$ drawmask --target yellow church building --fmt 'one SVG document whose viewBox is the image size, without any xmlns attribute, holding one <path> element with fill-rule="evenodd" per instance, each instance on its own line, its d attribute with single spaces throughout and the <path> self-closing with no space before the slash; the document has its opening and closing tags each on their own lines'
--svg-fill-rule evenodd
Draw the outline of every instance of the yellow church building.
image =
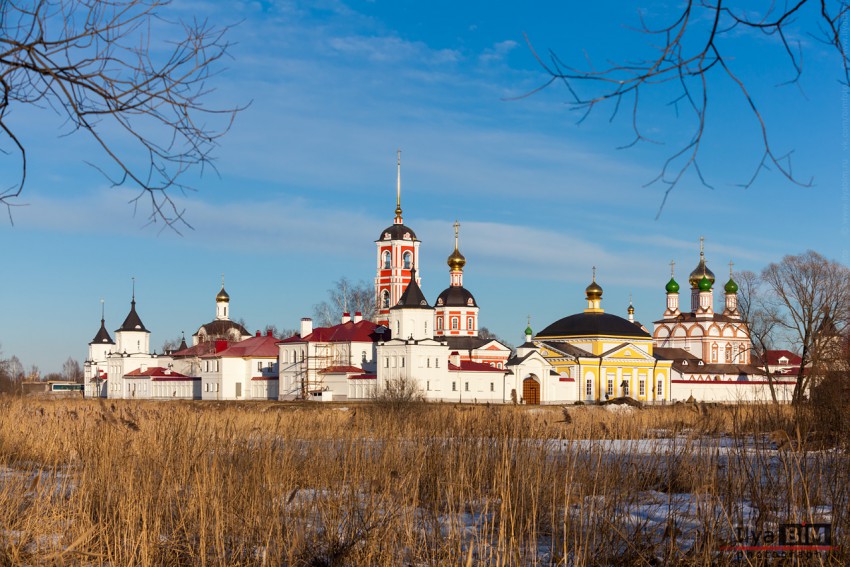
<svg viewBox="0 0 850 567">
<path fill-rule="evenodd" d="M 508 363 L 512 399 L 527 404 L 569 403 L 579 401 L 595 404 L 609 399 L 625 396 L 647 403 L 658 403 L 670 400 L 670 382 L 672 361 L 654 357 L 652 336 L 633 318 L 634 308 L 629 306 L 629 320 L 606 312 L 602 307 L 602 288 L 596 281 L 594 272 L 593 282 L 586 288 L 587 308 L 581 313 L 570 315 L 554 322 L 534 336 L 530 327 L 526 329 L 526 342 L 517 349 L 516 355 Z"/>
</svg>

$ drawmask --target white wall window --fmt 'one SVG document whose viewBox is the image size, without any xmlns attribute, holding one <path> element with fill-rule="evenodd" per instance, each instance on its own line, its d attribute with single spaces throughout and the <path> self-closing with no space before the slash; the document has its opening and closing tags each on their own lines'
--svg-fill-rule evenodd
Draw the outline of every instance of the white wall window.
<svg viewBox="0 0 850 567">
<path fill-rule="evenodd" d="M 641 379 L 639 382 L 639 395 L 641 396 L 645 396 L 645 380 Z"/>
<path fill-rule="evenodd" d="M 457 330 L 459 327 L 459 319 L 456 317 L 452 317 L 451 320 L 451 326 L 452 330 Z"/>
<path fill-rule="evenodd" d="M 437 320 L 437 328 L 438 330 L 442 330 L 443 328 L 443 319 L 442 317 L 438 317 Z"/>
<path fill-rule="evenodd" d="M 474 329 L 473 318 L 474 317 L 468 317 L 467 320 L 467 329 L 471 330 Z"/>
<path fill-rule="evenodd" d="M 588 379 L 586 382 L 586 396 L 587 398 L 591 398 L 593 394 L 593 385 L 592 380 Z"/>
<path fill-rule="evenodd" d="M 430 381 L 426 381 L 426 390 L 430 391 Z"/>
<path fill-rule="evenodd" d="M 494 384 L 492 381 L 490 384 L 490 391 L 493 392 L 494 392 Z"/>
<path fill-rule="evenodd" d="M 469 384 L 470 383 L 466 382 L 464 384 L 464 389 L 465 391 L 469 391 Z"/>
<path fill-rule="evenodd" d="M 657 390 L 656 394 L 659 398 L 663 396 L 663 382 L 662 380 L 658 380 L 657 386 Z"/>
<path fill-rule="evenodd" d="M 613 395 L 614 391 L 614 379 L 610 377 L 607 380 L 607 390 L 606 390 L 608 395 Z"/>
<path fill-rule="evenodd" d="M 456 391 L 456 382 L 452 382 L 452 391 Z"/>
</svg>

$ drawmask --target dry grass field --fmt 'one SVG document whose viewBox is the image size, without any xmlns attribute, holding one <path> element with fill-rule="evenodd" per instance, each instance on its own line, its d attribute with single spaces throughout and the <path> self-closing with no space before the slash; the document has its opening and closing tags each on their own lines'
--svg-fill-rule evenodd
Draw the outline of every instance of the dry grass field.
<svg viewBox="0 0 850 567">
<path fill-rule="evenodd" d="M 455 406 L 450 404 L 346 405 L 262 403 L 140 402 L 97 400 L 44 400 L 0 397 L 0 565 L 663 565 L 844 565 L 850 562 L 846 534 L 850 504 L 850 467 L 846 450 L 824 442 L 815 418 L 794 419 L 790 407 L 672 407 L 644 409 Z M 831 522 L 833 551 L 787 553 L 754 552 L 742 557 L 724 548 L 735 544 L 734 527 L 743 526 L 763 536 L 785 522 Z"/>
</svg>

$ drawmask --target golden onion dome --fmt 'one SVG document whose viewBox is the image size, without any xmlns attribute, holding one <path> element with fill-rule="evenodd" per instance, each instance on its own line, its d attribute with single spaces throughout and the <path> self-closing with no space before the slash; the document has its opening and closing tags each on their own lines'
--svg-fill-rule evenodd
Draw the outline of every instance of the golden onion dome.
<svg viewBox="0 0 850 567">
<path fill-rule="evenodd" d="M 225 290 L 223 286 L 222 287 L 220 291 L 217 295 L 216 298 L 216 302 L 229 302 L 229 295 Z"/>
<path fill-rule="evenodd" d="M 588 300 L 597 299 L 601 299 L 603 293 L 603 289 L 598 285 L 594 279 L 591 283 L 586 289 L 586 295 Z"/>
<path fill-rule="evenodd" d="M 456 247 L 452 254 L 448 257 L 447 262 L 448 265 L 452 271 L 462 271 L 466 263 L 465 257 L 461 254 Z"/>
<path fill-rule="evenodd" d="M 709 281 L 712 286 L 715 282 L 715 275 L 711 270 L 707 268 L 704 255 L 701 254 L 699 264 L 691 273 L 689 277 L 689 282 L 692 289 L 696 289 L 699 288 L 700 282 L 704 277 Z"/>
</svg>

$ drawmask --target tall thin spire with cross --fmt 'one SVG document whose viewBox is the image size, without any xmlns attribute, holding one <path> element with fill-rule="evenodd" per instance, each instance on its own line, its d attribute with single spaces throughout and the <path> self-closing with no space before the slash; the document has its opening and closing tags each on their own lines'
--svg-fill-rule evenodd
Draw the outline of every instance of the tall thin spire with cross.
<svg viewBox="0 0 850 567">
<path fill-rule="evenodd" d="M 397 151 L 397 205 L 395 211 L 395 224 L 402 224 L 402 210 L 400 204 L 401 179 L 400 168 L 400 161 L 401 151 L 399 148 Z"/>
</svg>

